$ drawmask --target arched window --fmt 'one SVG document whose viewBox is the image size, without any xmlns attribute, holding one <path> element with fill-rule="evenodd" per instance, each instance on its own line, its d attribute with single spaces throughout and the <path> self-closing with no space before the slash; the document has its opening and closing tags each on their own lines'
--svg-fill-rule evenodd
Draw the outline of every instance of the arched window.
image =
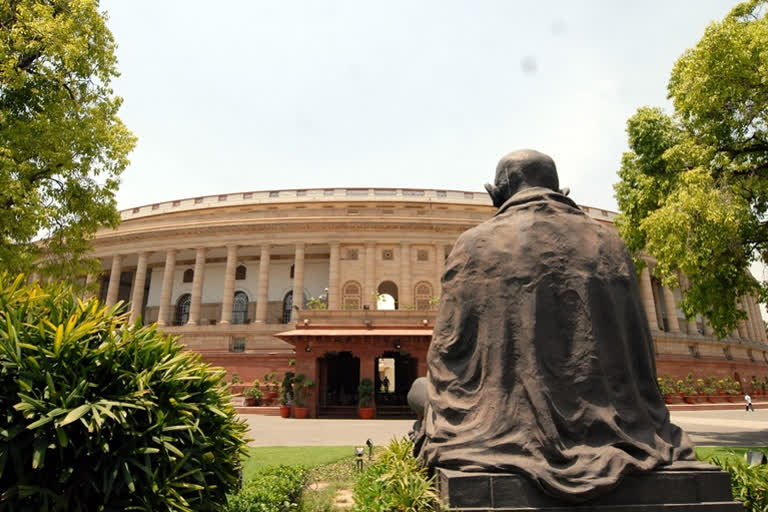
<svg viewBox="0 0 768 512">
<path fill-rule="evenodd" d="M 235 280 L 245 280 L 246 278 L 247 273 L 247 269 L 244 265 L 240 265 L 236 267 L 235 276 Z"/>
<path fill-rule="evenodd" d="M 420 282 L 414 287 L 415 294 L 414 294 L 416 309 L 421 311 L 425 311 L 431 309 L 432 289 L 431 285 L 427 282 Z"/>
<path fill-rule="evenodd" d="M 247 294 L 241 291 L 237 291 L 234 295 L 233 301 L 232 322 L 234 324 L 243 324 L 247 320 L 249 300 Z"/>
<path fill-rule="evenodd" d="M 184 271 L 183 276 L 183 283 L 192 283 L 194 278 L 194 270 L 192 269 L 188 269 Z"/>
<path fill-rule="evenodd" d="M 346 282 L 342 289 L 342 307 L 346 310 L 353 310 L 360 309 L 361 305 L 362 291 L 360 284 L 354 281 Z"/>
<path fill-rule="evenodd" d="M 175 316 L 174 325 L 184 325 L 188 322 L 189 318 L 190 309 L 191 301 L 191 294 L 184 294 L 177 300 Z"/>
<path fill-rule="evenodd" d="M 282 317 L 282 323 L 289 323 L 291 319 L 291 313 L 293 302 L 293 292 L 289 291 L 285 296 L 283 300 Z"/>
<path fill-rule="evenodd" d="M 379 284 L 376 308 L 382 310 L 395 310 L 399 309 L 399 301 L 397 285 L 391 281 L 384 281 Z"/>
</svg>

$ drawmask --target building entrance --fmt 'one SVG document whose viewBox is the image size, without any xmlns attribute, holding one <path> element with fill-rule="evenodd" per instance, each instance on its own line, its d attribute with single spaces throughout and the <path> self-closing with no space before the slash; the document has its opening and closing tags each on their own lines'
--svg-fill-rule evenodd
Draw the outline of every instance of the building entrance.
<svg viewBox="0 0 768 512">
<path fill-rule="evenodd" d="M 375 360 L 376 375 L 375 382 L 375 398 L 377 413 L 377 417 L 410 417 L 414 415 L 407 404 L 407 394 L 413 382 L 418 377 L 418 361 L 407 353 L 399 351 L 387 351 Z"/>
<path fill-rule="evenodd" d="M 356 416 L 358 396 L 358 387 L 360 379 L 360 360 L 349 352 L 328 352 L 318 360 L 318 388 L 319 408 L 318 413 L 320 417 L 352 417 Z"/>
</svg>

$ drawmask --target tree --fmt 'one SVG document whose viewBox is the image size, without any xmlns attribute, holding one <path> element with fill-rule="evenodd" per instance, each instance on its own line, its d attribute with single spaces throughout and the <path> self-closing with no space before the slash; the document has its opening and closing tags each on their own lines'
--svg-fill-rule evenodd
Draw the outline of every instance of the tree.
<svg viewBox="0 0 768 512">
<path fill-rule="evenodd" d="M 641 107 L 628 121 L 627 128 L 630 151 L 623 155 L 615 190 L 621 213 L 616 220 L 621 236 L 636 255 L 643 249 L 659 262 L 653 271 L 667 286 L 679 286 L 677 271 L 687 275 L 690 283 L 681 306 L 688 318 L 698 313 L 704 315 L 721 338 L 746 316 L 736 305 L 738 297 L 753 292 L 764 302 L 766 297 L 766 283 L 757 282 L 747 271 L 754 260 L 768 261 L 768 19 L 765 15 L 767 0 L 752 0 L 738 5 L 721 21 L 710 24 L 698 44 L 684 53 L 674 65 L 668 86 L 675 112 L 669 116 L 658 108 Z"/>
<path fill-rule="evenodd" d="M 114 38 L 106 26 L 106 15 L 98 11 L 98 0 L 8 0 L 0 3 L 0 268 L 13 272 L 36 272 L 62 278 L 80 276 L 96 270 L 96 261 L 88 258 L 89 241 L 100 226 L 114 227 L 120 222 L 114 195 L 118 187 L 120 174 L 128 164 L 127 156 L 135 145 L 135 138 L 116 115 L 123 100 L 113 94 L 110 83 L 117 75 Z"/>
</svg>

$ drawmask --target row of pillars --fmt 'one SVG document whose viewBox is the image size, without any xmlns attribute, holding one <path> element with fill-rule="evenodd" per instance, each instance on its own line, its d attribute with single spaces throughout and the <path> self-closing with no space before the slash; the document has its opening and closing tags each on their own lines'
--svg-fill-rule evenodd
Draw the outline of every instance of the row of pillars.
<svg viewBox="0 0 768 512">
<path fill-rule="evenodd" d="M 739 321 L 738 328 L 731 333 L 732 338 L 768 343 L 768 337 L 762 324 L 762 316 L 759 310 L 759 306 L 754 296 L 745 294 L 738 302 L 738 307 L 747 314 L 747 319 Z M 646 265 L 641 272 L 640 281 L 640 291 L 644 306 L 651 328 L 656 329 L 659 324 L 657 315 L 652 283 L 648 266 Z M 681 332 L 681 327 L 678 320 L 674 295 L 671 289 L 666 286 L 662 287 L 667 325 L 669 332 Z M 690 318 L 688 322 L 687 333 L 695 336 L 698 332 L 695 318 Z M 690 287 L 690 283 L 684 275 L 679 275 L 682 289 L 686 290 Z M 705 335 L 711 336 L 714 332 L 705 319 L 703 326 Z"/>
<path fill-rule="evenodd" d="M 157 324 L 163 326 L 170 324 L 173 307 L 171 300 L 176 263 L 177 249 L 166 250 L 160 305 Z M 231 324 L 236 271 L 239 245 L 228 245 L 224 281 L 221 318 L 220 324 Z M 269 265 L 271 254 L 271 244 L 261 244 L 255 323 L 265 323 L 267 314 L 269 275 Z M 198 325 L 200 314 L 207 248 L 198 248 L 196 251 L 188 325 Z M 340 281 L 340 243 L 331 242 L 330 247 L 328 302 L 329 310 L 341 310 Z M 139 316 L 143 302 L 149 252 L 140 252 L 132 288 L 130 321 L 134 322 Z M 400 275 L 401 291 L 400 301 L 403 306 L 410 306 L 413 302 L 410 261 L 411 257 L 410 243 L 403 241 L 400 245 Z M 376 243 L 365 243 L 364 288 L 364 303 L 375 307 Z M 303 301 L 295 299 L 304 297 L 304 277 L 305 243 L 295 243 L 293 289 L 294 305 L 303 308 Z M 113 255 L 106 300 L 107 306 L 115 305 L 118 296 L 123 255 Z M 446 245 L 439 243 L 434 245 L 436 250 L 436 282 L 439 282 L 444 270 Z M 297 312 L 294 306 L 293 315 Z"/>
<path fill-rule="evenodd" d="M 171 302 L 176 263 L 177 249 L 168 249 L 166 254 L 158 319 L 158 325 L 164 326 L 170 324 L 173 307 Z M 195 325 L 199 324 L 207 252 L 208 248 L 198 248 L 196 251 L 188 325 Z M 221 321 L 222 325 L 231 323 L 236 269 L 239 245 L 228 245 L 225 271 Z M 267 314 L 269 275 L 269 266 L 271 255 L 271 245 L 264 243 L 261 247 L 255 323 L 265 323 Z M 143 252 L 138 254 L 138 261 L 132 288 L 130 319 L 131 323 L 138 318 L 143 302 L 149 252 Z M 303 242 L 295 245 L 293 297 L 303 297 L 305 248 Z M 117 302 L 123 255 L 114 255 L 112 262 L 106 300 L 107 305 L 111 306 Z M 298 301 L 297 306 L 302 307 L 302 301 Z"/>
</svg>

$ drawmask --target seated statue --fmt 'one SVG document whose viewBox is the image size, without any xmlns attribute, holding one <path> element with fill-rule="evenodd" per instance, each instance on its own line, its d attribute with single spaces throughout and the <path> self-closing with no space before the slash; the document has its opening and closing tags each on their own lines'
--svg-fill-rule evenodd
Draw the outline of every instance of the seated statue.
<svg viewBox="0 0 768 512">
<path fill-rule="evenodd" d="M 494 185 L 485 185 L 498 211 L 492 218 L 460 235 L 446 263 L 440 307 L 427 357 L 428 377 L 417 382 L 409 399 L 420 418 L 414 431 L 416 455 L 431 471 L 438 467 L 469 472 L 500 472 L 525 474 L 547 494 L 572 502 L 584 502 L 616 488 L 624 474 L 671 465 L 696 467 L 693 446 L 683 431 L 672 423 L 657 384 L 652 339 L 639 293 L 635 267 L 614 226 L 591 219 L 560 189 L 553 159 L 536 151 L 524 150 L 507 155 L 498 164 Z"/>
</svg>

